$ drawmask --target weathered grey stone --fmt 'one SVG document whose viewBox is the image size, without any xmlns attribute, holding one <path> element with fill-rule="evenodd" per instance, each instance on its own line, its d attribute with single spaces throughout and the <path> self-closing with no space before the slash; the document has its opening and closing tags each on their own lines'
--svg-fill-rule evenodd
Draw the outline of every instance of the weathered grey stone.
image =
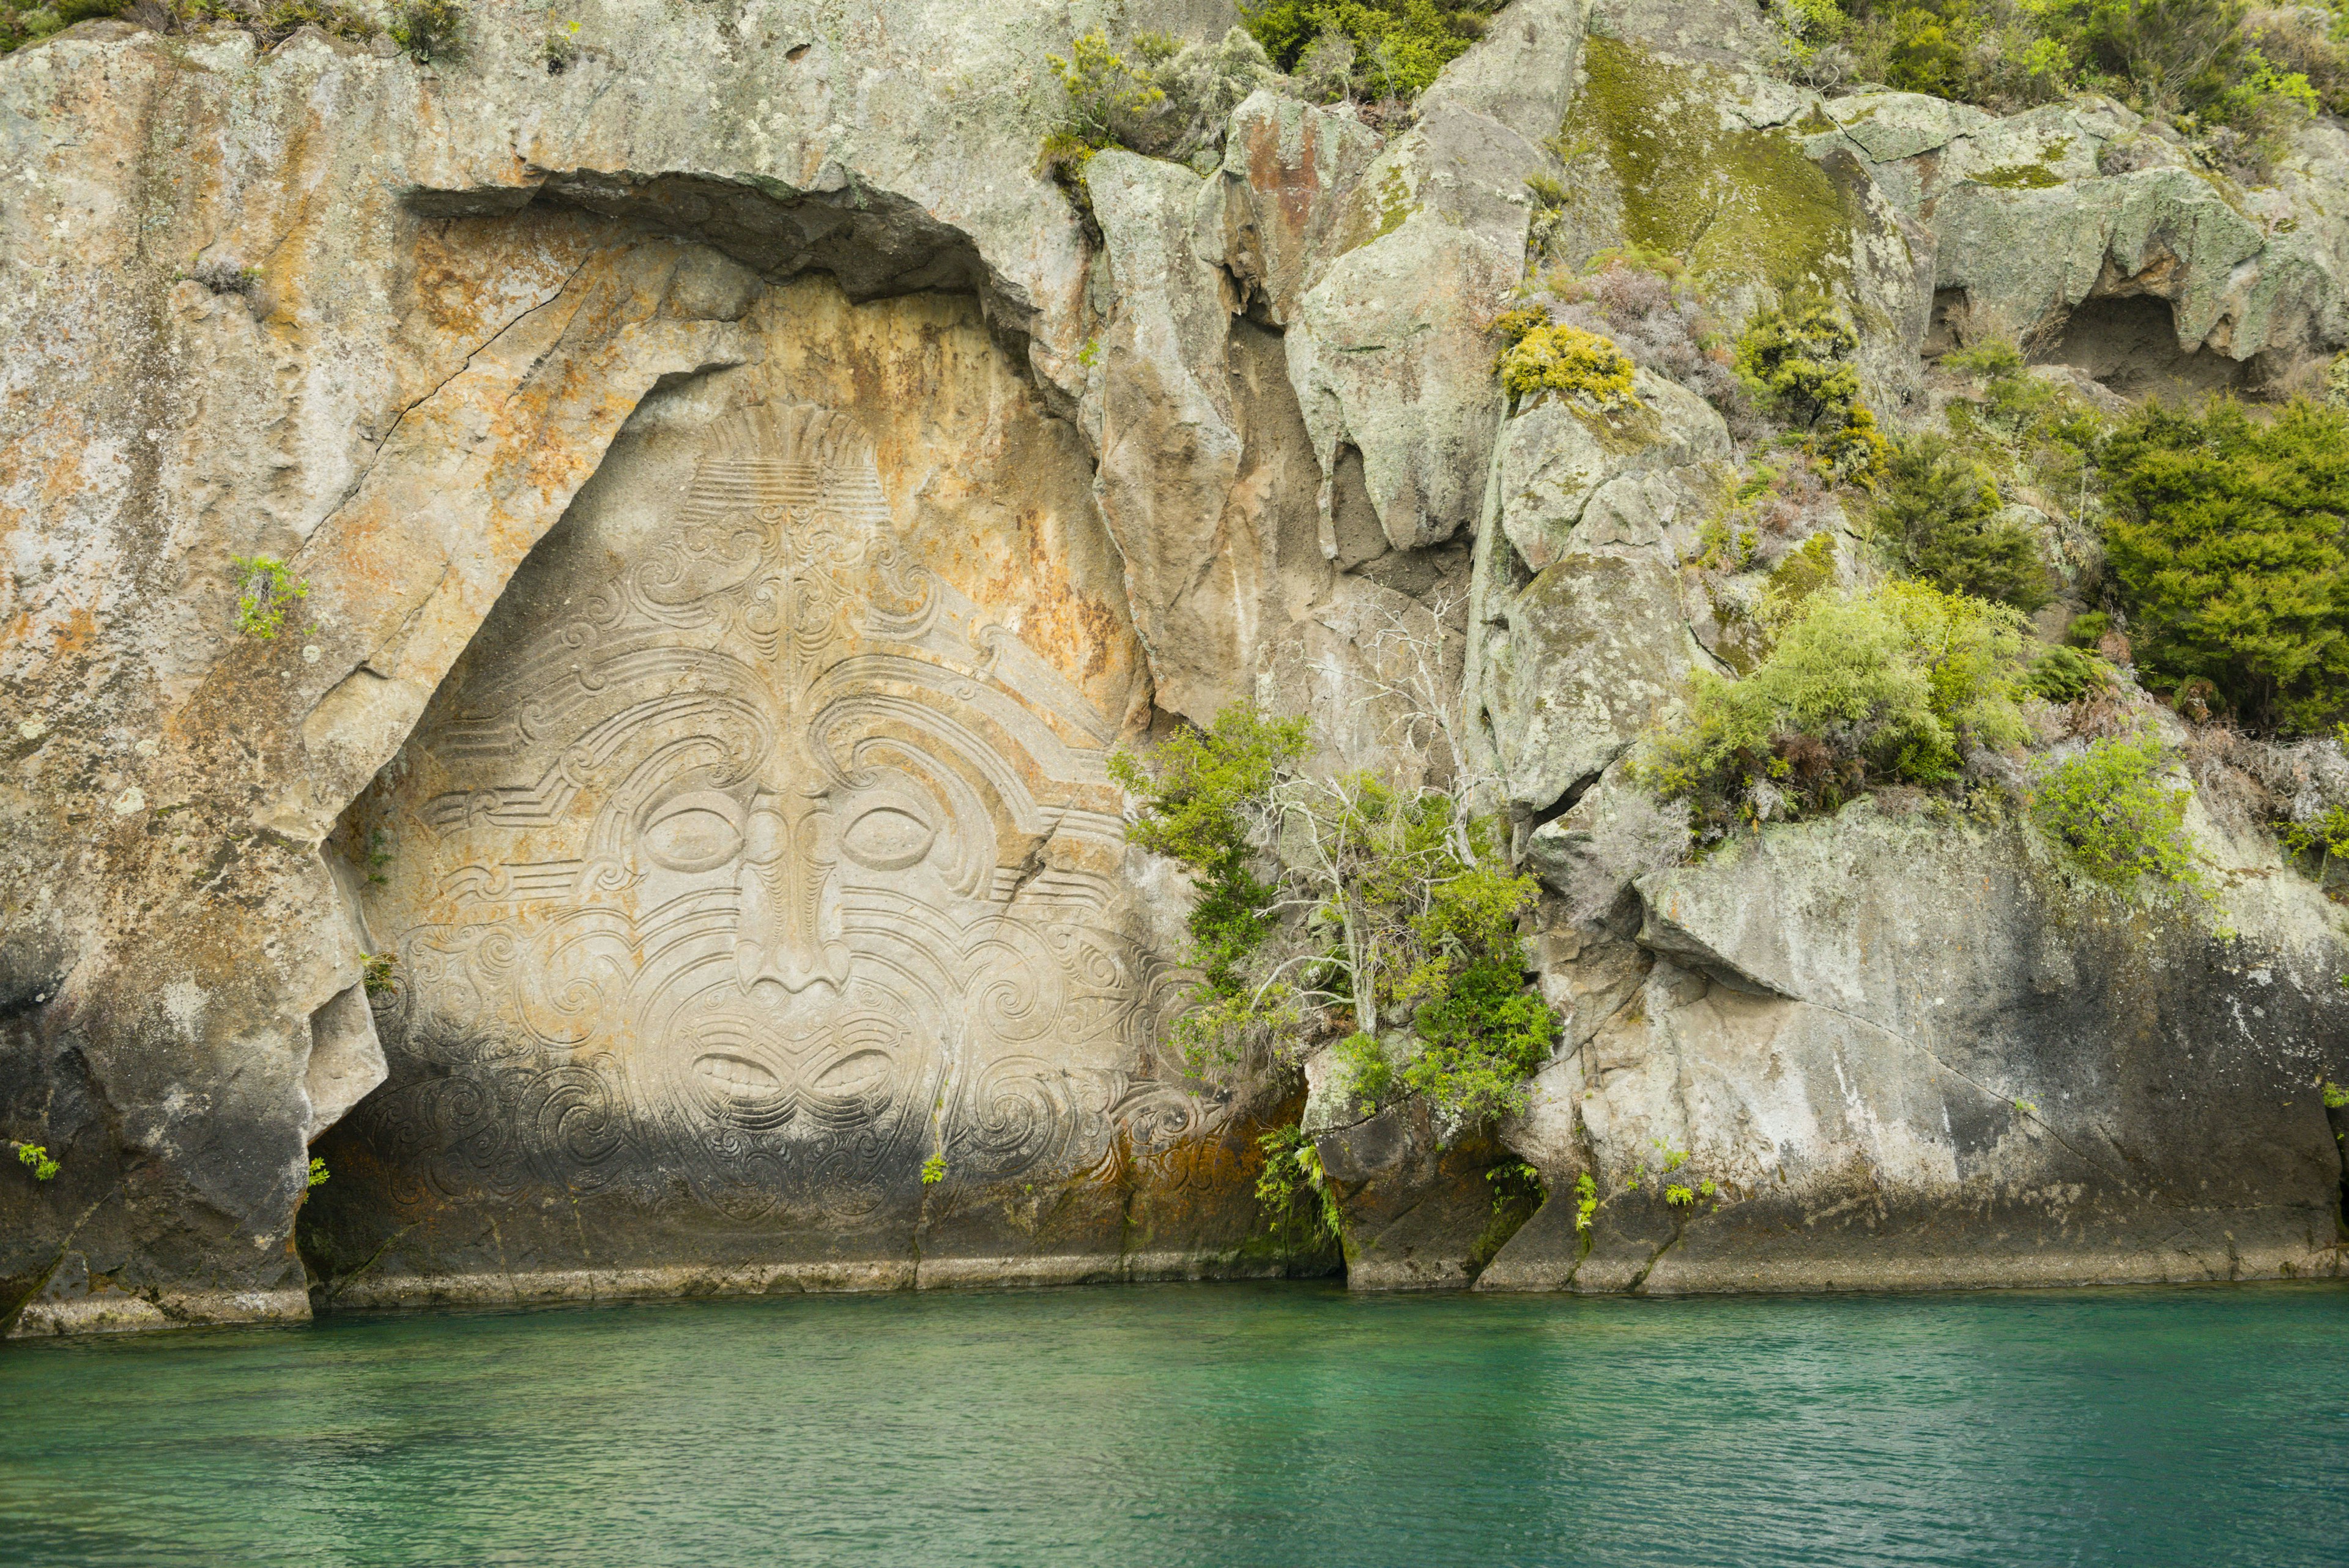
<svg viewBox="0 0 2349 1568">
<path fill-rule="evenodd" d="M 1302 294 L 1334 251 L 1333 232 L 1355 215 L 1350 194 L 1381 150 L 1381 139 L 1356 119 L 1264 89 L 1246 100 L 1233 115 L 1220 171 L 1200 193 L 1201 254 L 1222 257 L 1235 281 L 1247 292 L 1247 305 L 1277 327 L 1295 320 Z"/>
<path fill-rule="evenodd" d="M 1323 474 L 1324 550 L 1336 553 L 1333 481 L 1346 447 L 1359 453 L 1368 497 L 1394 549 L 1418 549 L 1446 541 L 1475 517 L 1502 399 L 1490 371 L 1492 348 L 1482 329 L 1521 270 L 1522 260 L 1430 213 L 1411 210 L 1391 233 L 1339 258 L 1304 298 L 1286 340 L 1291 376 Z"/>
<path fill-rule="evenodd" d="M 1618 483 L 1661 469 L 1727 460 L 1730 451 L 1729 434 L 1720 415 L 1702 399 L 1670 380 L 1641 369 L 1633 377 L 1638 407 L 1604 415 L 1557 396 L 1545 396 L 1506 423 L 1501 460 L 1501 524 L 1520 559 L 1535 573 L 1545 570 L 1576 547 L 1657 543 L 1675 507 L 1668 493 L 1660 495 L 1646 486 Z M 1577 533 L 1601 492 L 1609 493 L 1587 531 Z"/>
<path fill-rule="evenodd" d="M 1515 1158 L 1485 1129 L 1472 1129 L 1444 1142 L 1423 1100 L 1413 1099 L 1315 1140 L 1324 1173 L 1343 1210 L 1348 1287 L 1366 1291 L 1453 1289 L 1469 1287 L 1526 1216 L 1526 1205 L 1496 1201 L 1491 1172 Z"/>
<path fill-rule="evenodd" d="M 1579 6 L 1569 0 L 1524 0 L 1475 48 L 1449 66 L 1422 99 L 1416 125 L 1392 141 L 1354 182 L 1343 214 L 1332 223 L 1330 255 L 1309 280 L 1287 337 L 1290 371 L 1323 473 L 1324 551 L 1336 556 L 1334 478 L 1346 450 L 1358 453 L 1369 501 L 1395 550 L 1419 549 L 1445 542 L 1477 518 L 1500 394 L 1490 374 L 1492 347 L 1485 333 L 1506 292 L 1524 275 L 1527 177 L 1555 166 L 1542 143 L 1553 134 L 1568 99 L 1580 39 Z"/>
<path fill-rule="evenodd" d="M 1702 657 L 1687 627 L 1677 571 L 1660 551 L 1609 549 L 1569 556 L 1544 571 L 1507 607 L 1507 654 L 1494 663 L 1489 710 L 1495 717 L 1508 799 L 1528 812 L 1543 810 L 1613 763 L 1676 696 Z"/>
<path fill-rule="evenodd" d="M 1578 1110 L 1601 1194 L 1586 1258 L 1565 1250 L 1555 1216 L 1527 1226 L 1521 1256 L 1496 1258 L 1495 1276 L 1587 1290 L 1700 1291 L 2260 1277 L 2344 1272 L 2335 1228 L 2343 1168 L 2314 1085 L 2340 1074 L 2342 916 L 2265 853 L 2199 822 L 2236 936 L 2214 930 L 2217 914 L 2132 904 L 2071 881 L 2023 828 L 1982 826 L 1863 803 L 1830 820 L 1778 828 L 1706 864 L 1646 880 L 1642 946 L 1662 956 L 1640 997 L 1584 1047 Z"/>
<path fill-rule="evenodd" d="M 2274 192 L 2242 192 L 2222 177 L 2194 170 L 2184 151 L 2148 131 L 2140 118 L 2109 100 L 2090 96 L 2003 119 L 1919 95 L 1876 93 L 1826 102 L 1806 143 L 1817 154 L 1845 147 L 1869 162 L 1875 182 L 1904 212 L 1931 227 L 1941 323 L 1934 351 L 1992 337 L 2018 337 L 2035 351 L 2063 357 L 2073 315 L 2087 301 L 2142 298 L 2167 302 L 2172 359 L 2200 350 L 2229 362 L 2268 356 L 2267 378 L 2286 381 L 2310 348 L 2349 340 L 2340 299 L 2349 242 L 2334 216 L 2349 182 L 2339 130 L 2320 122 L 2299 132 Z M 2074 364 L 2093 345 L 2068 344 Z"/>
</svg>

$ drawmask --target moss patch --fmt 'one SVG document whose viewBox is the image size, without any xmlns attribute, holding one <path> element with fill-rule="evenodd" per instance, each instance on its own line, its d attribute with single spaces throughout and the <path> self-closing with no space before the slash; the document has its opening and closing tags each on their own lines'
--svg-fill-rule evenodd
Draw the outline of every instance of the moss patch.
<svg viewBox="0 0 2349 1568">
<path fill-rule="evenodd" d="M 2064 138 L 2050 143 L 2039 160 L 2032 162 L 2004 166 L 1969 176 L 1972 183 L 1999 189 L 2016 190 L 2044 189 L 2060 186 L 2067 182 L 2052 166 L 2064 156 L 2070 147 L 2070 139 Z"/>
<path fill-rule="evenodd" d="M 1692 269 L 1725 281 L 1764 283 L 1785 293 L 1826 293 L 1850 279 L 1852 234 L 1860 214 L 1789 129 L 1724 128 L 1716 105 L 1735 96 L 1734 78 L 1710 67 L 1667 63 L 1621 40 L 1592 37 L 1586 47 L 1587 82 L 1561 135 L 1566 146 L 1589 145 L 1605 162 L 1621 196 L 1624 237 L 1641 249 L 1684 258 Z"/>
</svg>

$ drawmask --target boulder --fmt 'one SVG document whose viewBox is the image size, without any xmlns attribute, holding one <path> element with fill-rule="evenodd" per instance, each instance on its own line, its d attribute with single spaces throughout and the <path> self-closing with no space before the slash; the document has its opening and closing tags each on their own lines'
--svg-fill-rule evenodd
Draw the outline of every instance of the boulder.
<svg viewBox="0 0 2349 1568">
<path fill-rule="evenodd" d="M 2268 854 L 2199 818 L 2196 830 L 2215 861 L 2220 904 L 2135 902 L 2076 880 L 2028 830 L 1868 802 L 1822 821 L 1775 827 L 1699 865 L 1643 878 L 1640 946 L 1657 956 L 1636 1004 L 1616 1014 L 1579 1052 L 1578 1116 L 1599 1199 L 1588 1232 L 1574 1233 L 1547 1210 L 1495 1259 L 1491 1279 L 1586 1291 L 1868 1288 L 2284 1277 L 2349 1272 L 2336 1228 L 2344 1170 L 2317 1085 L 2342 1078 L 2344 917 Z"/>
</svg>

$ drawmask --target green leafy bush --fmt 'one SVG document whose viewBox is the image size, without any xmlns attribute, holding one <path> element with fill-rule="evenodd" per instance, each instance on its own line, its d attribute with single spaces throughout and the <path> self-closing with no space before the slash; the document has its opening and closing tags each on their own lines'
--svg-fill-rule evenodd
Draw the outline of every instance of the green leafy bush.
<svg viewBox="0 0 2349 1568">
<path fill-rule="evenodd" d="M 2157 736 L 2094 741 L 2084 752 L 2044 768 L 2032 794 L 2031 817 L 2092 879 L 2124 889 L 2146 877 L 2171 888 L 2199 888 L 2201 884 L 2191 838 L 2183 825 L 2191 789 L 2169 781 L 2172 760 Z"/>
<path fill-rule="evenodd" d="M 452 63 L 464 57 L 468 43 L 469 25 L 460 0 L 409 0 L 397 11 L 389 31 L 392 39 L 420 63 Z"/>
<path fill-rule="evenodd" d="M 1204 972 L 1198 1002 L 1209 1003 L 1235 999 L 1243 988 L 1241 967 L 1273 930 L 1277 887 L 1256 874 L 1257 844 L 1269 818 L 1271 789 L 1301 760 L 1308 739 L 1306 721 L 1269 719 L 1249 705 L 1237 704 L 1221 711 L 1207 730 L 1179 728 L 1154 748 L 1149 771 L 1131 753 L 1119 750 L 1109 761 L 1111 777 L 1143 801 L 1141 813 L 1128 827 L 1129 840 L 1188 867 L 1199 895 L 1187 924 L 1191 945 L 1183 961 Z"/>
<path fill-rule="evenodd" d="M 2136 663 L 2148 683 L 2174 687 L 2206 680 L 2222 701 L 2253 729 L 2316 732 L 2349 712 L 2349 411 L 2298 401 L 2263 422 L 2232 401 L 2218 400 L 2197 414 L 2148 406 L 2116 429 L 2101 452 L 2110 507 L 2105 545 L 2128 622 Z"/>
<path fill-rule="evenodd" d="M 279 635 L 296 603 L 307 597 L 308 583 L 294 579 L 283 561 L 272 556 L 258 556 L 232 558 L 238 595 L 235 622 L 239 632 L 260 640 L 273 640 Z"/>
<path fill-rule="evenodd" d="M 1235 26 L 1217 43 L 1182 42 L 1162 32 L 1136 34 L 1122 53 L 1100 29 L 1074 38 L 1069 55 L 1046 57 L 1063 93 L 1061 116 L 1042 140 L 1037 171 L 1061 184 L 1087 223 L 1092 218 L 1084 170 L 1094 153 L 1113 146 L 1182 161 L 1219 144 L 1231 110 L 1255 88 L 1279 81 L 1263 50 L 1247 32 Z"/>
<path fill-rule="evenodd" d="M 1243 704 L 1226 710 L 1206 732 L 1182 731 L 1156 748 L 1154 775 L 1125 753 L 1112 757 L 1112 775 L 1140 799 L 1129 837 L 1186 866 L 1199 889 L 1189 960 L 1204 972 L 1177 1033 L 1193 1071 L 1210 1074 L 1237 1063 L 1249 1040 L 1267 1040 L 1276 1060 L 1293 1062 L 1321 1041 L 1336 1044 L 1356 1095 L 1375 1104 L 1396 1082 L 1428 1096 L 1454 1126 L 1523 1104 L 1523 1079 L 1547 1057 L 1555 1025 L 1529 986 L 1517 922 L 1537 894 L 1532 878 L 1512 875 L 1497 851 L 1493 829 L 1438 790 L 1400 788 L 1371 774 L 1320 776 L 1299 769 L 1306 737 L 1302 721 L 1270 721 Z M 1401 1021 L 1411 1021 L 1421 1052 L 1398 1075 L 1380 1040 Z"/>
<path fill-rule="evenodd" d="M 2023 681 L 2023 689 L 2051 702 L 2069 704 L 2115 683 L 2112 668 L 2101 659 L 2073 647 L 2048 648 L 2032 663 Z"/>
<path fill-rule="evenodd" d="M 2188 116 L 2258 139 L 2271 139 L 2323 107 L 2339 113 L 2349 99 L 2349 52 L 2337 4 L 2329 21 L 2313 20 L 2307 8 L 2252 8 L 2245 0 L 1775 0 L 1794 64 L 1815 78 L 1854 76 L 1912 91 L 2012 109 L 2085 90 L 2109 94 L 2145 112 Z"/>
<path fill-rule="evenodd" d="M 1347 1093 L 1362 1116 L 1372 1114 L 1392 1091 L 1395 1081 L 1394 1066 L 1382 1044 L 1373 1035 L 1358 1032 L 1338 1042 L 1331 1051 L 1347 1075 Z"/>
<path fill-rule="evenodd" d="M 1268 0 L 1264 5 L 1242 8 L 1247 28 L 1281 70 L 1296 70 L 1318 47 L 1325 57 L 1340 52 L 1331 46 L 1344 40 L 1350 95 L 1366 99 L 1411 99 L 1431 85 L 1444 65 L 1466 51 L 1485 32 L 1488 16 L 1504 0 Z"/>
<path fill-rule="evenodd" d="M 57 1175 L 62 1168 L 51 1156 L 43 1145 L 18 1142 L 15 1146 L 17 1160 L 29 1168 L 36 1181 L 46 1182 Z"/>
<path fill-rule="evenodd" d="M 2000 520 L 2001 498 L 1990 474 L 1937 433 L 1925 432 L 1893 446 L 1875 510 L 1878 528 L 1899 570 L 1944 590 L 2007 604 L 2027 613 L 2042 607 L 2054 596 L 2037 539 L 2029 528 Z"/>
<path fill-rule="evenodd" d="M 376 36 L 382 29 L 364 15 L 324 0 L 274 0 L 241 9 L 227 0 L 164 0 L 164 8 L 181 25 L 214 24 L 236 26 L 274 46 L 304 26 L 316 26 L 336 36 L 361 39 Z M 51 0 L 46 5 L 23 5 L 12 0 L 0 0 L 0 56 L 83 21 L 117 17 L 129 11 L 130 0 Z"/>
<path fill-rule="evenodd" d="M 1538 325 L 1523 333 L 1499 357 L 1495 364 L 1506 391 L 1521 398 L 1549 389 L 1599 410 L 1641 405 L 1633 389 L 1634 367 L 1609 339 L 1568 325 Z"/>
<path fill-rule="evenodd" d="M 1527 1103 L 1526 1083 L 1548 1059 L 1557 1042 L 1557 1023 L 1546 1002 L 1526 985 L 1527 962 L 1516 929 L 1517 919 L 1534 899 L 1530 878 L 1512 877 L 1487 865 L 1464 871 L 1451 881 L 1421 919 L 1421 937 L 1442 961 L 1442 971 L 1424 974 L 1415 994 L 1424 998 L 1414 1017 L 1422 1051 L 1402 1071 L 1403 1083 L 1460 1124 L 1475 1123 L 1522 1110 Z"/>
<path fill-rule="evenodd" d="M 2029 374 L 2021 352 L 2011 341 L 1991 340 L 1941 357 L 1940 369 L 1980 378 L 1980 397 L 1951 400 L 1946 413 L 1951 431 L 1974 454 L 1991 459 L 2001 472 L 2033 489 L 2043 508 L 2080 517 L 2101 493 L 2093 454 L 2106 431 L 2106 419 L 2075 393 Z"/>
<path fill-rule="evenodd" d="M 1693 679 L 1685 712 L 1677 723 L 1650 739 L 1634 765 L 1634 776 L 1661 798 L 1688 804 L 1695 843 L 1716 842 L 1739 827 L 1833 810 L 1870 788 L 1889 784 L 1941 784 L 1958 778 L 1967 752 L 2013 748 L 2028 736 L 2015 700 L 2023 676 L 2023 619 L 2013 608 L 1897 581 L 1865 594 L 1816 594 L 1783 629 L 1768 656 L 1746 678 L 1733 682 L 1701 670 Z"/>
<path fill-rule="evenodd" d="M 1123 135 L 1133 133 L 1142 119 L 1164 101 L 1164 91 L 1151 80 L 1146 61 L 1137 65 L 1113 47 L 1104 32 L 1098 30 L 1073 38 L 1069 56 L 1049 55 L 1047 60 L 1064 90 L 1066 105 L 1063 120 L 1056 131 L 1094 149 L 1119 144 Z"/>
<path fill-rule="evenodd" d="M 1850 361 L 1859 344 L 1857 330 L 1840 310 L 1823 301 L 1810 300 L 1757 313 L 1738 338 L 1735 369 L 1755 400 L 1801 431 L 1804 451 L 1833 479 L 1871 483 L 1881 473 L 1887 449 L 1871 410 L 1860 403 L 1857 371 Z"/>
<path fill-rule="evenodd" d="M 1336 1242 L 1342 1235 L 1341 1219 L 1334 1193 L 1330 1193 L 1315 1144 L 1298 1125 L 1292 1124 L 1269 1130 L 1257 1139 L 1263 1160 L 1254 1193 L 1268 1217 L 1268 1229 L 1276 1231 L 1300 1226 L 1311 1239 Z"/>
</svg>

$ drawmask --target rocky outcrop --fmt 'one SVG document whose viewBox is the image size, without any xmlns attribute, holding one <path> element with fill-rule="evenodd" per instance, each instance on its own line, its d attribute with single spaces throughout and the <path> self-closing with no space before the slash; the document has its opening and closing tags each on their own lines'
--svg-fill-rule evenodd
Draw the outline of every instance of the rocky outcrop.
<svg viewBox="0 0 2349 1568">
<path fill-rule="evenodd" d="M 537 27 L 481 17 L 466 60 L 436 67 L 307 31 L 263 54 L 244 32 L 86 24 L 0 66 L 0 115 L 20 177 L 5 217 L 11 419 L 0 464 L 11 553 L 0 1068 L 10 1137 L 50 1147 L 61 1173 L 0 1193 L 0 1295 L 27 1331 L 305 1314 L 294 1217 L 307 1199 L 312 1268 L 348 1301 L 888 1281 L 1150 1276 L 1291 1266 L 1259 1245 L 1248 1096 L 1202 1098 L 1155 1054 L 1169 981 L 1155 913 L 1129 916 L 1101 755 L 1164 711 L 1200 717 L 1243 693 L 1311 711 L 1336 763 L 1387 748 L 1381 639 L 1456 626 L 1466 551 L 1424 549 L 1469 521 L 1493 418 L 1477 302 L 1518 275 L 1518 181 L 1569 94 L 1579 9 L 1528 4 L 1401 151 L 1345 116 L 1259 94 L 1212 176 L 1112 152 L 1091 173 L 1102 248 L 1035 165 L 1059 12 L 940 28 L 934 6 L 887 8 L 846 29 L 781 18 L 762 34 L 626 4 L 585 19 L 576 61 L 549 71 Z M 764 1037 L 732 1048 L 659 1011 L 646 932 L 663 853 L 717 880 L 679 963 L 737 986 L 758 1028 L 857 1000 L 888 1025 L 863 1054 Z M 657 680 L 693 627 L 726 623 L 831 673 L 803 693 L 864 726 L 754 703 L 594 717 L 605 680 Z M 1348 256 L 1422 286 L 1386 378 L 1353 375 L 1364 300 L 1321 286 Z M 902 892 L 925 863 L 947 878 L 925 906 L 954 927 L 891 959 L 855 905 L 856 853 Z M 1532 116 L 1476 192 L 1458 195 L 1442 151 Z M 864 563 L 833 585 L 842 637 L 806 625 L 818 538 Z M 239 625 L 240 561 L 283 560 L 290 600 Z M 718 760 L 627 773 L 716 721 L 744 726 Z M 684 1074 L 666 1089 L 630 1075 L 645 1031 Z M 809 456 L 790 434 L 830 410 L 857 436 Z M 1322 372 L 1281 336 L 1309 316 L 1328 326 Z M 879 762 L 895 746 L 898 800 L 857 815 Z M 694 777 L 713 799 L 673 827 L 661 803 Z M 696 506 L 776 505 L 729 536 Z M 999 997 L 1007 1023 L 972 1033 L 971 996 Z M 792 758 L 828 784 L 756 783 Z M 988 702 L 1039 703 L 1032 738 Z M 584 1247 L 576 1199 L 607 1206 Z M 1382 200 L 1407 236 L 1361 222 Z M 823 1151 L 862 1125 L 849 1167 Z"/>
<path fill-rule="evenodd" d="M 2110 382 L 2253 364 L 2271 380 L 2345 339 L 2339 127 L 2304 135 L 2271 192 L 2244 193 L 2166 157 L 2123 110 L 2086 102 L 2006 120 L 1898 95 L 1833 98 L 1768 77 L 1759 15 L 1741 1 L 1516 0 L 1397 124 L 1258 89 L 1190 165 L 1105 151 L 1086 167 L 1084 214 L 1036 165 L 1073 21 L 1063 7 L 890 0 L 848 19 L 789 5 L 760 18 L 619 0 L 582 17 L 576 56 L 550 69 L 541 16 L 481 10 L 466 59 L 424 67 L 388 45 L 89 22 L 0 59 L 0 1136 L 58 1160 L 0 1174 L 0 1310 L 21 1334 L 294 1317 L 343 1304 L 1280 1273 L 1332 1261 L 1267 1231 L 1253 1189 L 1279 1082 L 1201 1083 L 1167 1053 L 1184 890 L 1123 846 L 1108 754 L 1242 697 L 1313 718 L 1319 764 L 1453 776 L 1407 714 L 1414 680 L 1467 693 L 1469 771 L 1490 774 L 1527 864 L 1557 882 L 1533 941 L 1563 1040 L 1526 1116 L 1490 1136 L 1437 1127 L 1413 1106 L 1315 1121 L 1359 1285 L 1601 1289 L 2182 1277 L 2333 1268 L 2313 1074 L 2333 1074 L 2334 917 L 2270 859 L 2238 849 L 2227 917 L 2127 909 L 2066 886 L 2015 828 L 1857 808 L 1657 880 L 1609 882 L 1625 749 L 1692 672 L 1737 653 L 1697 544 L 1728 475 L 1729 429 L 1697 394 L 1643 370 L 1633 420 L 1502 396 L 1488 327 L 1529 271 L 1630 245 L 1688 256 L 1732 320 L 1768 297 L 1825 291 L 1860 322 L 1868 394 L 1889 416 L 1920 384 L 1920 352 L 2008 330 Z M 1128 19 L 1218 36 L 1235 15 L 1205 0 Z M 1511 1170 L 1530 1160 L 1551 1196 L 1528 1221 Z M 2152 308 L 2175 351 L 2132 359 Z"/>
<path fill-rule="evenodd" d="M 1510 1142 L 1543 1167 L 1550 1201 L 1493 1262 L 1481 1288 L 1684 1292 L 2168 1281 L 2338 1274 L 2347 1270 L 2338 1231 L 2342 1161 L 2317 1085 L 2342 1077 L 2344 916 L 2271 855 L 2200 819 L 2197 830 L 2220 863 L 2217 905 L 2141 906 L 2070 880 L 2024 829 L 1864 802 L 1826 821 L 1775 828 L 1709 862 L 1644 880 L 1637 942 L 1653 962 L 1637 993 L 1577 1051 L 1560 1055 Z M 1577 1231 L 1573 1181 L 1588 1172 L 1599 1201 Z"/>
<path fill-rule="evenodd" d="M 2349 187 L 2349 144 L 2337 124 L 2319 123 L 2302 136 L 2274 186 L 2252 192 L 2193 164 L 2170 131 L 2102 99 L 2053 105 L 2006 119 L 1911 93 L 1869 93 L 1821 104 L 1804 140 L 1816 157 L 1847 149 L 1904 213 L 1930 227 L 1933 239 L 1936 329 L 1929 352 L 1996 337 L 2019 339 L 2038 357 L 2080 366 L 2132 394 L 2207 390 L 2256 373 L 2267 382 L 2291 382 L 2349 334 L 2343 304 L 2349 244 L 2335 215 Z"/>
</svg>

